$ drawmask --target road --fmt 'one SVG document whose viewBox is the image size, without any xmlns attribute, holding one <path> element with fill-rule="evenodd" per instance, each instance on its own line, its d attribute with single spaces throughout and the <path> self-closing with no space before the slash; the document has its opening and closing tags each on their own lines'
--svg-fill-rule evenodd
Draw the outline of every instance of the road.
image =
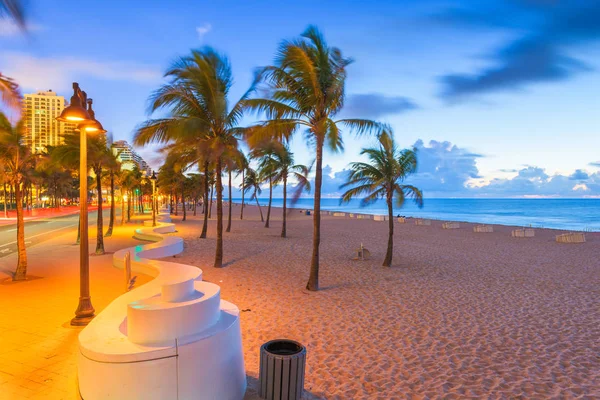
<svg viewBox="0 0 600 400">
<path fill-rule="evenodd" d="M 78 223 L 78 214 L 52 218 L 41 219 L 25 222 L 25 243 L 28 248 L 58 235 L 63 234 L 71 230 L 75 236 Z M 16 232 L 16 225 L 0 226 L 0 258 L 7 256 L 17 251 Z M 97 211 L 91 211 L 88 217 L 90 224 L 95 224 Z M 104 210 L 105 222 L 107 222 L 107 210 Z M 76 237 L 74 236 L 74 243 Z"/>
</svg>

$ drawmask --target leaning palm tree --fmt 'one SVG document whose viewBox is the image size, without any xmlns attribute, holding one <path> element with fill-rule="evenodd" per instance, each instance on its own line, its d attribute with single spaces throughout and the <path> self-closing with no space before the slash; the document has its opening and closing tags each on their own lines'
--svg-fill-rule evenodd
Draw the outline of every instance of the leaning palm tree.
<svg viewBox="0 0 600 400">
<path fill-rule="evenodd" d="M 21 29 L 25 30 L 26 27 L 25 22 L 25 14 L 24 5 L 22 1 L 18 0 L 0 0 L 0 19 L 5 18 L 13 19 Z"/>
<path fill-rule="evenodd" d="M 23 197 L 23 189 L 26 178 L 33 168 L 35 161 L 35 157 L 31 152 L 28 147 L 23 144 L 24 139 L 25 125 L 23 120 L 19 121 L 16 126 L 12 126 L 4 114 L 0 113 L 0 163 L 3 167 L 3 174 L 8 183 L 14 187 L 15 200 L 17 215 L 17 245 L 18 249 L 17 260 L 17 267 L 12 279 L 15 281 L 26 279 L 27 261 L 24 232 Z"/>
<path fill-rule="evenodd" d="M 171 113 L 164 118 L 152 119 L 141 125 L 135 133 L 134 140 L 135 144 L 142 145 L 152 142 L 164 143 L 182 141 L 188 143 L 194 143 L 194 147 L 198 149 L 198 155 L 208 153 L 215 166 L 217 201 L 217 236 L 214 267 L 221 267 L 223 258 L 223 193 L 222 176 L 224 161 L 232 157 L 238 146 L 238 137 L 244 132 L 237 125 L 242 116 L 242 101 L 247 98 L 248 93 L 230 108 L 228 97 L 234 79 L 228 59 L 211 48 L 207 47 L 200 50 L 193 50 L 191 54 L 176 61 L 165 75 L 171 81 L 157 90 L 151 97 L 150 113 L 165 109 Z M 197 139 L 191 141 L 190 137 Z"/>
<path fill-rule="evenodd" d="M 12 109 L 20 110 L 21 100 L 21 95 L 19 87 L 11 78 L 5 76 L 0 73 L 0 98 L 5 105 Z"/>
<path fill-rule="evenodd" d="M 319 290 L 320 207 L 322 178 L 323 154 L 324 146 L 334 152 L 343 150 L 343 144 L 341 127 L 345 127 L 360 135 L 380 132 L 382 126 L 374 121 L 359 119 L 333 119 L 343 109 L 346 77 L 346 68 L 353 60 L 343 57 L 339 49 L 328 46 L 322 35 L 316 27 L 310 25 L 298 40 L 282 42 L 276 56 L 275 65 L 262 68 L 257 75 L 257 82 L 265 82 L 267 97 L 247 100 L 244 106 L 257 112 L 266 114 L 267 120 L 254 127 L 248 139 L 249 143 L 276 139 L 280 141 L 286 141 L 298 132 L 302 132 L 308 143 L 312 144 L 316 157 L 316 164 L 314 188 L 313 245 L 310 274 L 307 286 L 308 290 Z"/>
<path fill-rule="evenodd" d="M 261 222 L 265 222 L 260 204 L 258 200 L 258 195 L 260 195 L 262 191 L 260 186 L 261 180 L 258 174 L 255 170 L 251 168 L 247 168 L 245 178 L 241 186 L 242 192 L 252 191 L 251 200 L 255 198 L 258 209 L 260 213 L 261 218 Z"/>
<path fill-rule="evenodd" d="M 391 266 L 392 261 L 394 224 L 393 213 L 394 197 L 396 206 L 401 208 L 407 198 L 413 199 L 419 207 L 423 207 L 423 196 L 421 190 L 411 185 L 402 184 L 407 176 L 416 172 L 417 164 L 416 150 L 399 150 L 391 134 L 383 133 L 379 138 L 379 148 L 363 148 L 360 154 L 368 156 L 369 162 L 355 162 L 350 164 L 350 173 L 347 182 L 342 187 L 354 186 L 342 195 L 341 202 L 349 202 L 353 197 L 366 196 L 360 202 L 361 207 L 371 204 L 381 198 L 385 198 L 388 210 L 389 233 L 387 250 L 383 266 Z"/>
<path fill-rule="evenodd" d="M 273 166 L 275 174 L 274 179 L 276 183 L 282 182 L 283 186 L 283 219 L 281 237 L 286 237 L 287 233 L 287 186 L 289 178 L 293 178 L 298 182 L 296 186 L 292 199 L 293 204 L 297 201 L 303 191 L 310 191 L 310 182 L 308 178 L 309 170 L 307 166 L 299 164 L 294 164 L 294 158 L 292 153 L 286 145 L 279 145 L 276 149 L 273 155 Z"/>
</svg>

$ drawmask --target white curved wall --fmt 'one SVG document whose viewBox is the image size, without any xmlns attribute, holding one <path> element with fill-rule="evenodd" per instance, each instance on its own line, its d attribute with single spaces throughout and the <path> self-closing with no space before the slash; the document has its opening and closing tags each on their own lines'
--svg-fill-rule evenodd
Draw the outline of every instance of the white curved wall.
<svg viewBox="0 0 600 400">
<path fill-rule="evenodd" d="M 220 288 L 214 284 L 201 281 L 202 271 L 196 267 L 151 259 L 171 256 L 183 251 L 183 240 L 179 237 L 162 235 L 176 230 L 167 214 L 160 214 L 159 226 L 136 229 L 135 238 L 156 242 L 120 250 L 113 255 L 113 265 L 122 269 L 125 254 L 130 251 L 132 271 L 155 276 L 154 280 L 119 297 L 106 307 L 79 335 L 80 353 L 78 365 L 79 385 L 83 399 L 211 399 L 238 400 L 243 398 L 246 385 L 238 307 L 220 299 Z"/>
</svg>

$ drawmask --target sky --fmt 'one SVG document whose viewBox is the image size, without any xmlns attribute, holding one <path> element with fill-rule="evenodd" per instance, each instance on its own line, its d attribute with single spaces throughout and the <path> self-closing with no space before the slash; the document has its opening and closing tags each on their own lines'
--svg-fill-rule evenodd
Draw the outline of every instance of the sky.
<svg viewBox="0 0 600 400">
<path fill-rule="evenodd" d="M 70 98 L 72 81 L 77 81 L 93 100 L 97 117 L 116 139 L 130 140 L 135 127 L 146 119 L 147 97 L 164 82 L 161 75 L 176 58 L 202 46 L 211 46 L 230 57 L 235 80 L 230 100 L 235 101 L 249 88 L 255 68 L 272 63 L 279 42 L 296 37 L 310 24 L 317 25 L 329 42 L 355 61 L 348 68 L 344 116 L 370 118 L 391 124 L 399 146 L 419 149 L 419 172 L 408 180 L 431 197 L 600 197 L 600 2 L 595 0 L 377 1 L 324 1 L 280 2 L 253 0 L 221 2 L 106 1 L 99 2 L 28 0 L 28 36 L 5 20 L 0 20 L 0 72 L 17 80 L 25 93 L 50 89 Z M 337 196 L 349 162 L 360 160 L 360 148 L 377 144 L 373 138 L 357 138 L 345 131 L 345 153 L 325 155 L 326 195 Z M 310 164 L 313 153 L 299 137 L 291 143 L 297 162 Z M 161 160 L 155 148 L 138 149 L 145 159 L 158 168 Z M 243 122 L 252 123 L 256 118 L 248 115 Z"/>
</svg>

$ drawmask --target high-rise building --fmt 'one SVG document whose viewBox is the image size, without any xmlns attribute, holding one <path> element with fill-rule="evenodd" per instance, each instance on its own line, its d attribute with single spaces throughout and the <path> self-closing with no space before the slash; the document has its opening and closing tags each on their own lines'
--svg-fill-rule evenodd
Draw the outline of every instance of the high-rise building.
<svg viewBox="0 0 600 400">
<path fill-rule="evenodd" d="M 59 96 L 51 90 L 46 91 L 39 91 L 34 94 L 25 94 L 24 96 L 22 116 L 25 122 L 26 129 L 25 136 L 25 144 L 31 148 L 32 152 L 37 153 L 44 151 L 47 146 L 56 146 L 63 144 L 65 133 L 72 132 L 75 127 L 74 124 L 60 122 L 56 120 L 66 106 L 65 100 L 63 96 Z"/>
<path fill-rule="evenodd" d="M 113 154 L 117 156 L 117 157 L 121 163 L 121 169 L 129 170 L 133 170 L 134 166 L 137 166 L 141 172 L 147 175 L 151 173 L 151 169 L 145 161 L 137 154 L 133 148 L 127 141 L 123 140 L 118 140 L 120 141 L 115 141 L 112 145 Z"/>
</svg>

